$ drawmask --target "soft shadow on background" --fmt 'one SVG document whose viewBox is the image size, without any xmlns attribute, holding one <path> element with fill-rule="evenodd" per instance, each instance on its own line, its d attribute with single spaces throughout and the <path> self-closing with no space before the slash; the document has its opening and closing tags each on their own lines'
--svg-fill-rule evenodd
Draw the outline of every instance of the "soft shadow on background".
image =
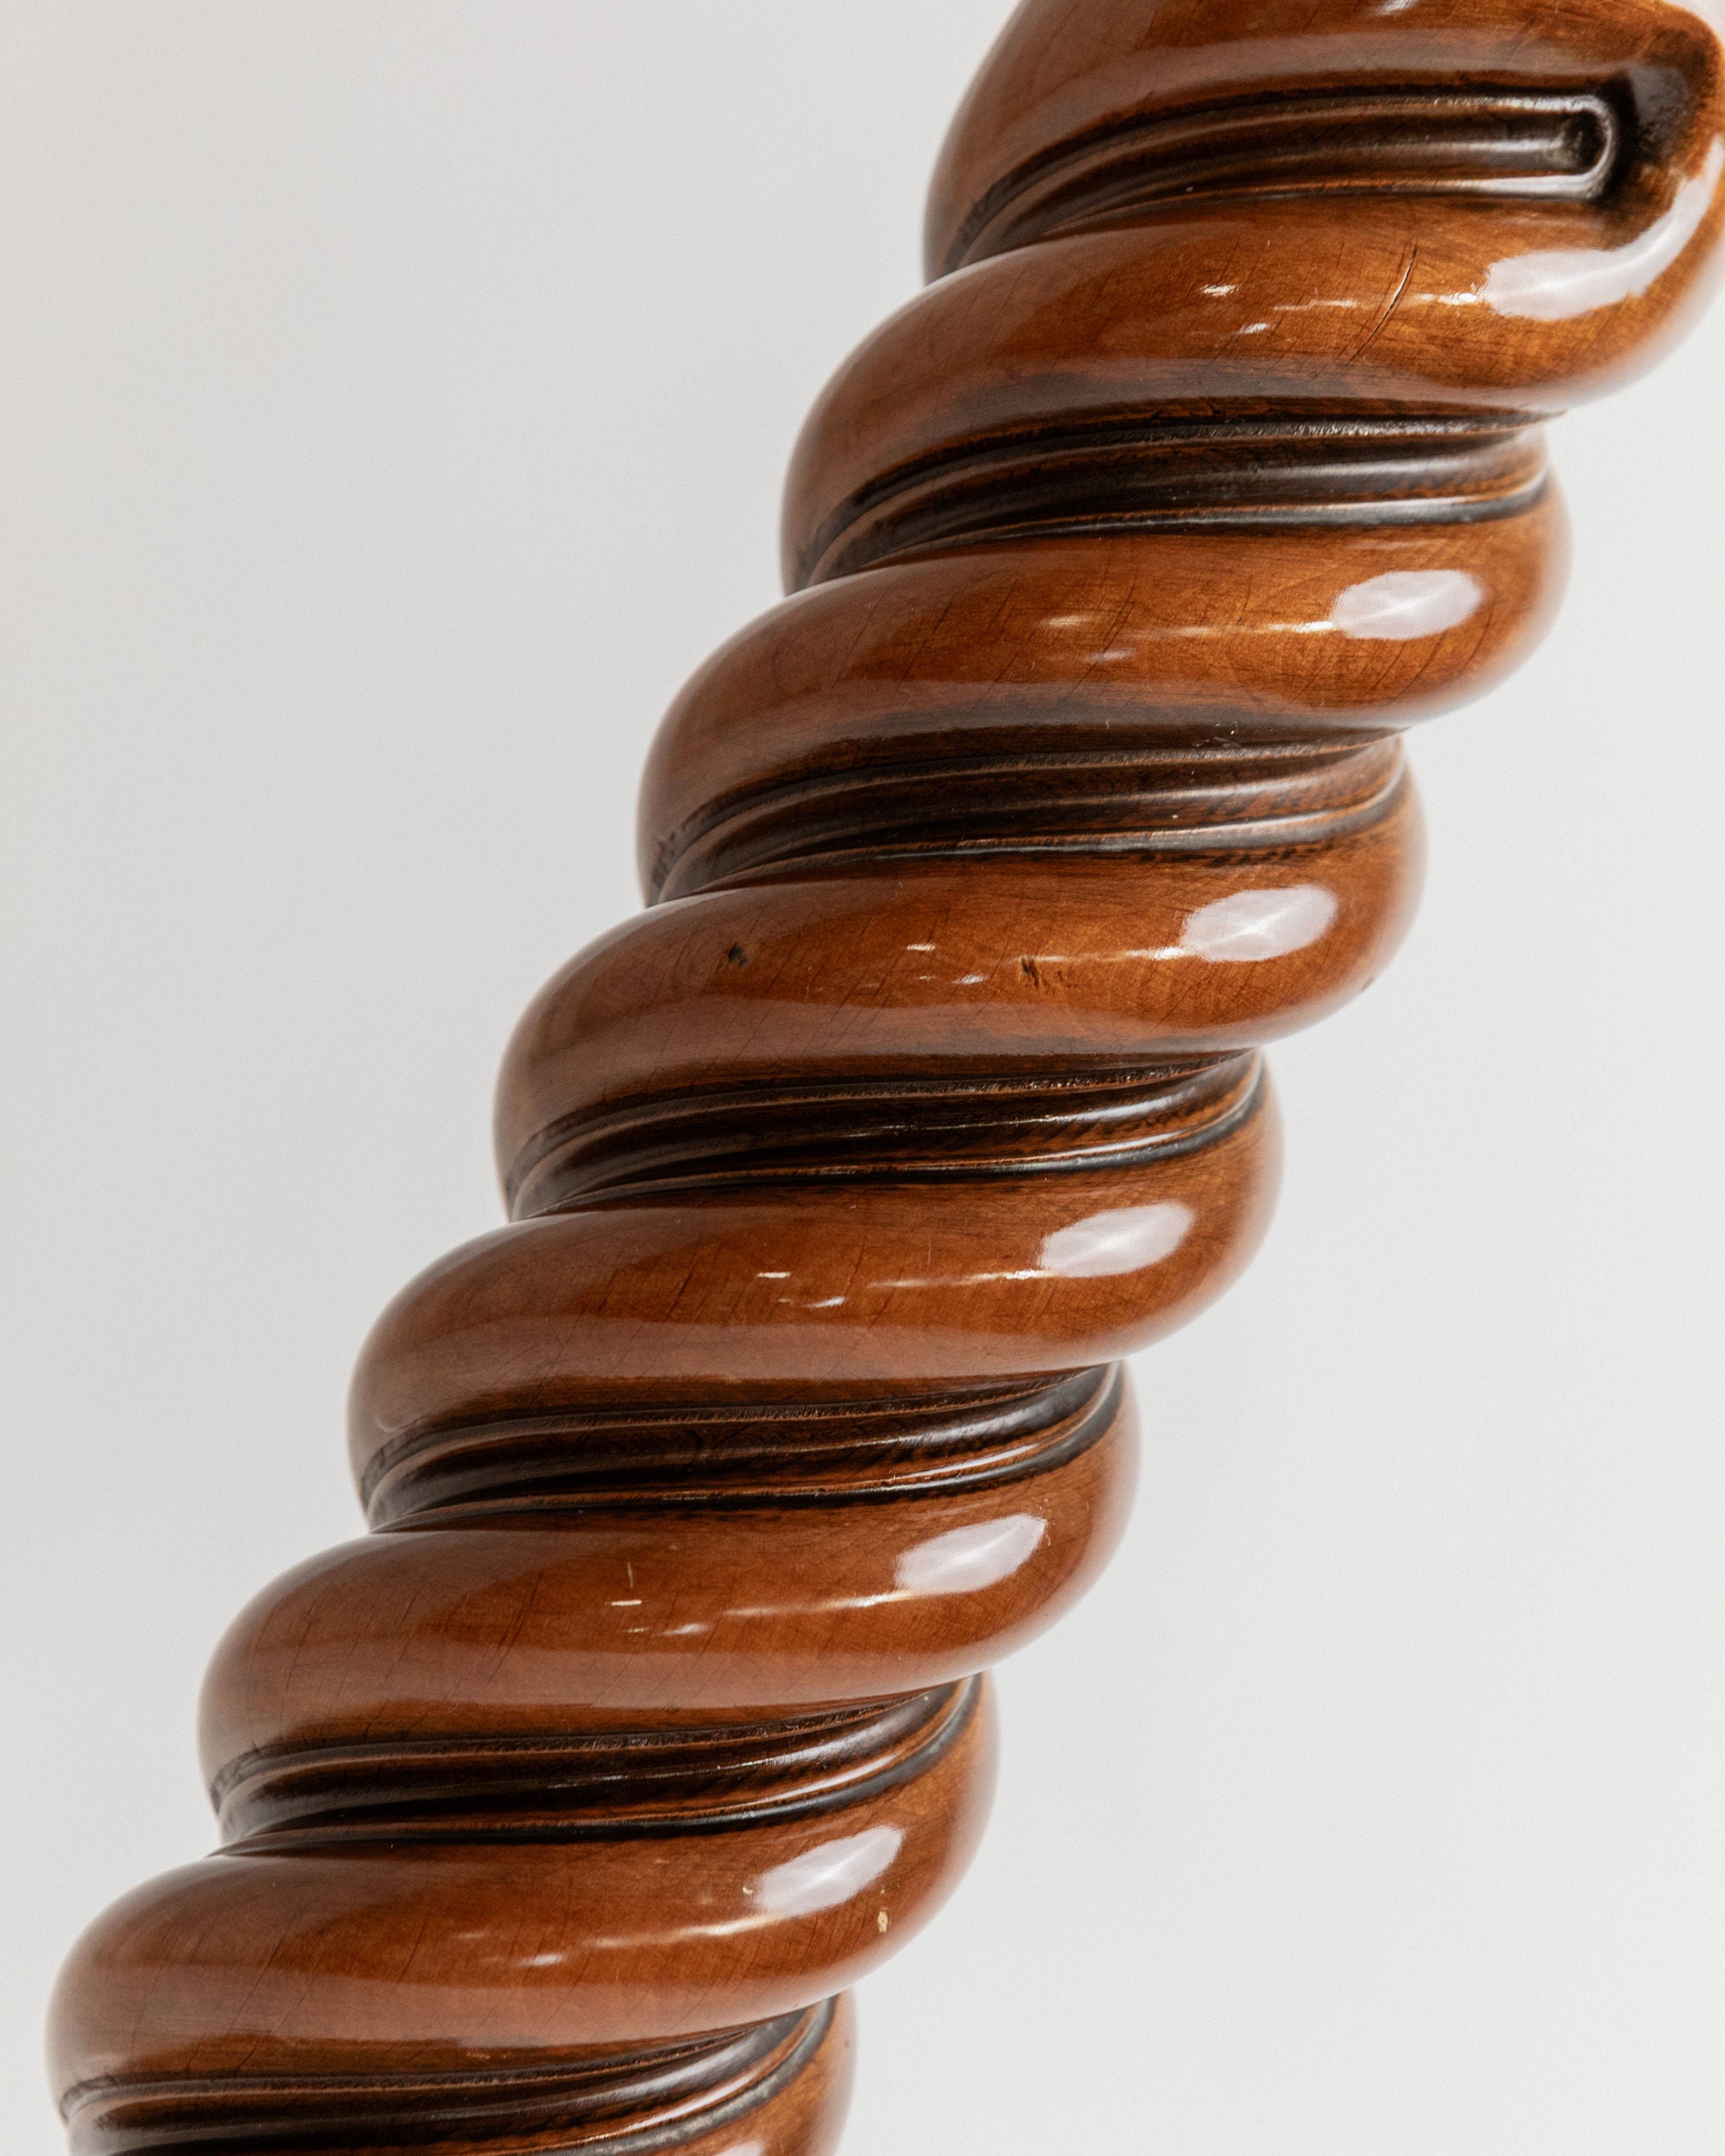
<svg viewBox="0 0 1725 2156">
<path fill-rule="evenodd" d="M 1 611 L 9 770 L 3 804 L 6 1426 L 3 2115 L 20 2156 L 60 2147 L 38 2062 L 45 1990 L 75 1932 L 116 1893 L 210 1846 L 191 1738 L 201 1668 L 237 1607 L 277 1571 L 357 1530 L 340 1436 L 347 1368 L 376 1310 L 425 1262 L 497 1219 L 486 1138 L 492 1073 L 517 1012 L 567 953 L 633 908 L 632 792 L 651 727 L 686 673 L 773 597 L 777 485 L 801 413 L 847 348 L 913 288 L 921 189 L 946 120 L 1005 2 L 488 0 L 34 0 L 0 19 Z M 862 1995 L 864 2056 L 850 2155 L 1076 2148 L 1194 2156 L 1714 2156 L 1725 2140 L 1725 1467 L 1721 1464 L 1721 630 L 1725 511 L 1724 310 L 1651 384 L 1565 423 L 1556 443 L 1577 535 L 1571 596 L 1553 642 L 1505 691 L 1427 730 L 1415 752 L 1433 837 L 1426 910 L 1396 968 L 1352 1011 L 1276 1053 L 1289 1159 L 1278 1226 L 1245 1286 L 1140 1368 L 1148 1436 L 1137 1526 L 1104 1587 L 1005 1676 L 1006 1764 L 992 1837 L 954 1905 Z"/>
</svg>

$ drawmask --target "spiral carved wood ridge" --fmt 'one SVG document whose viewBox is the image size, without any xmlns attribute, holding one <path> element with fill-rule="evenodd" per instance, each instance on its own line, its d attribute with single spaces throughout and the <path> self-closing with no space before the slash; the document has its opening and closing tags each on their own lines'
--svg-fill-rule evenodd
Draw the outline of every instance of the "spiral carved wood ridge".
<svg viewBox="0 0 1725 2156">
<path fill-rule="evenodd" d="M 1563 550 L 1539 422 L 1644 363 L 1684 318 L 1720 226 L 1725 137 L 1716 45 L 1687 11 L 1596 0 L 1026 0 L 987 63 L 941 157 L 928 227 L 932 287 L 869 340 L 823 394 L 794 455 L 784 530 L 790 599 L 720 651 L 674 705 L 651 757 L 641 827 L 649 910 L 577 956 L 523 1020 L 502 1073 L 498 1138 L 513 1223 L 431 1267 L 381 1318 L 354 1381 L 353 1457 L 374 1533 L 290 1573 L 240 1617 L 208 1682 L 203 1739 L 224 1847 L 119 1903 L 77 1947 L 54 2009 L 54 2071 L 78 2151 L 585 2151 L 807 2156 L 834 2146 L 850 2067 L 844 1991 L 938 1905 L 977 1839 L 992 1772 L 986 1669 L 1069 1606 L 1108 1554 L 1130 1494 L 1132 1412 L 1119 1364 L 1214 1296 L 1249 1256 L 1265 1221 L 1276 1150 L 1260 1044 L 1335 1007 L 1382 967 L 1409 918 L 1421 843 L 1398 730 L 1499 676 L 1546 617 Z"/>
</svg>

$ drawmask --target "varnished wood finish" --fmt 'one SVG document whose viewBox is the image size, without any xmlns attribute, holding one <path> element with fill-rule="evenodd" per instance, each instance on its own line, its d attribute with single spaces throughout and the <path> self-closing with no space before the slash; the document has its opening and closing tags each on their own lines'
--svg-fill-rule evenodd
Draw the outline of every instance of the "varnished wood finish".
<svg viewBox="0 0 1725 2156">
<path fill-rule="evenodd" d="M 784 531 L 789 599 L 721 650 L 678 699 L 650 756 L 640 830 L 649 911 L 580 954 L 528 1012 L 505 1062 L 497 1129 L 511 1224 L 430 1267 L 380 1319 L 354 1382 L 352 1460 L 374 1532 L 267 1589 L 221 1647 L 205 1692 L 203 1750 L 224 1848 L 122 1902 L 75 1949 L 53 2010 L 53 2071 L 77 2151 L 417 2150 L 815 2156 L 836 2143 L 850 2066 L 847 1989 L 938 1908 L 979 1836 L 993 1766 L 986 1668 L 1066 1608 L 1107 1557 L 1131 1495 L 1132 1406 L 1118 1364 L 1215 1295 L 1251 1254 L 1275 1181 L 1275 1122 L 1258 1050 L 1362 988 L 1394 951 L 1416 895 L 1421 836 L 1398 732 L 1500 677 L 1546 623 L 1562 576 L 1563 528 L 1538 423 L 1654 356 L 1696 301 L 1725 202 L 1719 53 L 1695 16 L 1650 1 L 1026 0 L 985 66 L 942 155 L 928 220 L 931 288 L 863 344 L 820 398 L 794 458 Z"/>
</svg>

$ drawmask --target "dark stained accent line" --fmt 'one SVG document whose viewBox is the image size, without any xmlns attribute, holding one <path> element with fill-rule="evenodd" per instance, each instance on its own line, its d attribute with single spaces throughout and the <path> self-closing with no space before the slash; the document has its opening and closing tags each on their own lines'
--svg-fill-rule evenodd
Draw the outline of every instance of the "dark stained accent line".
<svg viewBox="0 0 1725 2156">
<path fill-rule="evenodd" d="M 900 1186 L 1041 1174 L 1103 1171 L 1186 1154 L 1226 1138 L 1255 1112 L 1264 1084 L 1259 1063 L 1249 1051 L 1145 1071 L 1113 1072 L 1088 1087 L 1024 1081 L 985 1087 L 890 1081 L 666 1096 L 592 1116 L 578 1113 L 553 1126 L 556 1138 L 533 1148 L 532 1165 L 514 1177 L 516 1217 L 538 1217 L 652 1195 L 736 1193 L 869 1181 Z"/>
<path fill-rule="evenodd" d="M 903 1386 L 798 1401 L 768 1400 L 682 1409 L 603 1410 L 406 1433 L 380 1452 L 367 1479 L 366 1503 L 373 1526 L 448 1526 L 568 1511 L 672 1509 L 677 1512 L 869 1503 L 995 1487 L 1062 1466 L 1107 1435 L 1122 1408 L 1125 1380 L 1118 1365 L 1067 1372 L 1040 1383 L 925 1389 L 920 1396 Z"/>
<path fill-rule="evenodd" d="M 965 1731 L 981 1699 L 982 1679 L 976 1677 L 875 1708 L 706 1732 L 613 1733 L 585 1739 L 401 1743 L 312 1747 L 244 1757 L 229 1771 L 220 1803 L 226 1854 L 236 1856 L 373 1844 L 571 1843 L 721 1833 L 807 1819 L 863 1804 L 929 1771 Z"/>
<path fill-rule="evenodd" d="M 831 2029 L 837 2002 L 830 2000 L 808 2010 L 689 2044 L 606 2052 L 542 2066 L 446 2073 L 90 2082 L 67 2091 L 61 2111 L 111 2156 L 185 2156 L 205 2148 L 225 2156 L 297 2156 L 365 2147 L 380 2152 L 434 2144 L 481 2151 L 494 2140 L 552 2156 L 576 2147 L 593 2156 L 659 2156 L 743 2121 L 801 2073 Z M 605 2132 L 649 2109 L 678 2115 L 632 2130 Z M 709 2090 L 718 2101 L 699 2103 Z"/>
<path fill-rule="evenodd" d="M 1244 418 L 1157 409 L 1013 429 L 948 445 L 883 473 L 837 505 L 807 544 L 794 579 L 798 588 L 951 548 L 1141 530 L 1470 523 L 1521 514 L 1536 505 L 1546 483 L 1540 415 L 1380 413 L 1289 409 Z"/>
<path fill-rule="evenodd" d="M 1314 745 L 1155 752 L 979 756 L 907 766 L 843 768 L 734 797 L 665 848 L 656 899 L 683 898 L 716 887 L 840 871 L 883 858 L 933 860 L 1015 853 L 1200 853 L 1218 857 L 1332 843 L 1390 814 L 1406 783 L 1400 743 L 1395 739 Z"/>
<path fill-rule="evenodd" d="M 1371 794 L 1400 761 L 1394 736 L 1259 740 L 1243 744 L 1230 735 L 1227 709 L 1193 713 L 1194 728 L 1208 724 L 1210 739 L 1121 749 L 1113 733 L 1113 711 L 1103 704 L 1089 717 L 1076 688 L 1062 724 L 1063 748 L 1049 750 L 1044 736 L 1000 720 L 985 730 L 955 732 L 950 714 L 926 735 L 834 754 L 713 798 L 664 836 L 655 861 L 649 902 L 694 894 L 761 860 L 796 861 L 799 840 L 822 853 L 834 835 L 890 830 L 913 835 L 1011 816 L 1014 829 L 1032 832 L 1082 826 L 1100 830 L 1161 824 L 1199 835 L 1275 816 L 1351 805 Z M 762 842 L 757 832 L 781 824 L 790 838 Z"/>
<path fill-rule="evenodd" d="M 1051 147 L 1007 173 L 969 212 L 932 276 L 1042 241 L 1234 197 L 1323 193 L 1458 195 L 1540 201 L 1599 199 L 1609 190 L 1621 163 L 1626 130 L 1608 95 L 1482 87 L 1444 91 L 1410 85 L 1403 89 L 1340 91 L 1303 97 L 1255 97 L 1106 124 Z"/>
</svg>

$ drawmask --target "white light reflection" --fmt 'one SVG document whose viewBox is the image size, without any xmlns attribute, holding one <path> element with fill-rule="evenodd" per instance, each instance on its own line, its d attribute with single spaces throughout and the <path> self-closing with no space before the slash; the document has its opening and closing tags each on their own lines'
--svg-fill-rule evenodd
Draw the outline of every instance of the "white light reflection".
<svg viewBox="0 0 1725 2156">
<path fill-rule="evenodd" d="M 1039 1516 L 1019 1515 L 952 1530 L 903 1552 L 898 1562 L 894 1581 L 901 1591 L 923 1596 L 975 1593 L 998 1583 L 1017 1571 L 1046 1538 L 1047 1521 Z"/>
<path fill-rule="evenodd" d="M 815 1848 L 766 1872 L 756 1883 L 754 1898 L 759 1910 L 780 1917 L 806 1915 L 837 1907 L 850 1900 L 878 1879 L 896 1858 L 904 1838 L 900 1829 L 884 1826 Z"/>
<path fill-rule="evenodd" d="M 1725 141 L 1715 139 L 1701 171 L 1679 186 L 1669 211 L 1634 240 L 1620 248 L 1541 250 L 1509 258 L 1492 266 L 1481 292 L 1484 301 L 1502 317 L 1543 321 L 1565 320 L 1642 295 L 1681 255 L 1704 222 L 1725 161 Z"/>
<path fill-rule="evenodd" d="M 1214 963 L 1252 963 L 1274 959 L 1310 946 L 1327 932 L 1339 912 L 1335 893 L 1320 886 L 1306 885 L 1237 893 L 1195 912 L 1184 924 L 1179 950 Z"/>
<path fill-rule="evenodd" d="M 1344 589 L 1331 609 L 1330 621 L 1348 637 L 1358 640 L 1409 642 L 1444 633 L 1470 618 L 1484 601 L 1485 591 L 1475 578 L 1458 570 L 1391 571 Z"/>
<path fill-rule="evenodd" d="M 1145 1206 L 1114 1209 L 1095 1215 L 1048 1235 L 1041 1247 L 1041 1270 L 1067 1278 L 1090 1279 L 1131 1275 L 1164 1262 L 1182 1245 L 1196 1219 L 1187 1205 L 1170 1200 Z"/>
</svg>

